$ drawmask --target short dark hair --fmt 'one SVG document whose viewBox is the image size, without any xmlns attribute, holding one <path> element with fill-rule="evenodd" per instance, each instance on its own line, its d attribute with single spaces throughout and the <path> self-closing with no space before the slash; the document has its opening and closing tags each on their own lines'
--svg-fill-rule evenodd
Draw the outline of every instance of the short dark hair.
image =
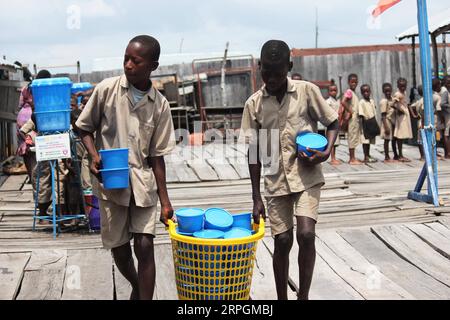
<svg viewBox="0 0 450 320">
<path fill-rule="evenodd" d="M 51 78 L 51 73 L 47 70 L 43 69 L 45 70 L 40 70 L 36 76 L 36 79 L 44 79 Z"/>
<path fill-rule="evenodd" d="M 292 79 L 297 78 L 299 78 L 299 80 L 303 80 L 303 78 L 301 74 L 299 73 L 293 73 L 291 76 Z"/>
<path fill-rule="evenodd" d="M 332 87 L 336 87 L 337 90 L 337 85 L 333 83 L 328 86 L 328 90 L 329 92 Z"/>
<path fill-rule="evenodd" d="M 405 78 L 401 77 L 399 79 L 398 77 L 397 84 L 398 85 L 402 82 L 408 83 L 407 82 L 407 80 Z"/>
<path fill-rule="evenodd" d="M 441 86 L 441 80 L 438 78 L 433 78 L 432 81 L 432 86 L 433 90 L 439 86 Z"/>
<path fill-rule="evenodd" d="M 383 84 L 382 87 L 382 89 L 383 93 L 385 89 L 389 87 L 390 88 L 392 89 L 392 84 L 391 83 L 387 83 L 387 82 Z"/>
<path fill-rule="evenodd" d="M 352 73 L 348 75 L 348 82 L 353 78 L 354 78 L 358 79 L 358 75 L 354 73 Z"/>
<path fill-rule="evenodd" d="M 261 63 L 269 62 L 272 63 L 285 63 L 290 64 L 290 49 L 288 45 L 284 41 L 278 40 L 268 40 L 263 46 L 261 50 Z"/>
<path fill-rule="evenodd" d="M 140 35 L 133 38 L 128 42 L 131 43 L 139 43 L 147 49 L 149 57 L 151 61 L 158 62 L 159 60 L 161 49 L 160 50 L 160 45 L 157 39 L 148 35 Z"/>
<path fill-rule="evenodd" d="M 363 84 L 360 88 L 362 94 L 364 88 L 368 88 L 370 91 L 371 89 L 369 84 Z"/>
</svg>

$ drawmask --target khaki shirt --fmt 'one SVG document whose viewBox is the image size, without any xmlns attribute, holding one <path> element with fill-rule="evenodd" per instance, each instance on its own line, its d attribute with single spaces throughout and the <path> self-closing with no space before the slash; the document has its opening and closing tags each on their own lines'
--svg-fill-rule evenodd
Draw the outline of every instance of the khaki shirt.
<svg viewBox="0 0 450 320">
<path fill-rule="evenodd" d="M 394 132 L 394 137 L 398 139 L 409 139 L 413 137 L 411 124 L 411 120 L 409 111 L 408 106 L 405 95 L 398 91 L 397 91 L 393 97 L 394 102 L 399 103 L 400 108 L 402 112 L 396 110 L 396 120 Z"/>
<path fill-rule="evenodd" d="M 392 99 L 390 100 L 383 98 L 380 102 L 380 108 L 381 114 L 386 113 L 386 118 L 394 124 L 395 122 L 395 109 L 393 108 L 394 102 Z"/>
<path fill-rule="evenodd" d="M 140 102 L 134 105 L 127 79 L 123 76 L 103 80 L 95 89 L 86 106 L 80 115 L 76 123 L 79 128 L 87 132 L 96 133 L 95 143 L 97 150 L 119 148 L 129 148 L 130 187 L 126 189 L 105 190 L 97 179 L 93 179 L 93 190 L 95 195 L 104 200 L 109 200 L 121 206 L 129 206 L 132 192 L 137 207 L 149 207 L 157 204 L 157 187 L 154 174 L 148 163 L 149 157 L 163 156 L 169 153 L 175 146 L 175 138 L 169 102 L 153 86 Z"/>
<path fill-rule="evenodd" d="M 370 119 L 376 116 L 376 107 L 375 103 L 373 99 L 370 99 L 370 101 L 364 100 L 366 99 L 361 99 L 359 103 L 359 106 L 358 110 L 359 116 L 361 116 L 366 120 Z"/>
<path fill-rule="evenodd" d="M 338 100 L 330 96 L 326 101 L 327 102 L 329 106 L 333 107 L 333 109 L 337 112 L 339 111 L 340 103 Z"/>
<path fill-rule="evenodd" d="M 297 154 L 296 135 L 302 131 L 308 131 L 317 132 L 317 122 L 319 121 L 326 127 L 338 119 L 336 111 L 326 103 L 317 85 L 304 81 L 296 81 L 288 79 L 287 93 L 280 104 L 275 97 L 268 94 L 264 87 L 251 96 L 247 101 L 244 109 L 241 127 L 241 139 L 248 143 L 258 142 L 261 146 L 259 135 L 261 129 L 270 130 L 277 130 L 279 138 L 278 150 L 274 150 L 278 155 L 278 170 L 264 176 L 266 197 L 278 196 L 301 192 L 315 186 L 324 184 L 324 179 L 320 165 L 306 167 L 299 161 Z M 268 139 L 265 148 L 270 151 L 271 139 Z M 268 166 L 262 160 L 264 167 Z"/>
</svg>

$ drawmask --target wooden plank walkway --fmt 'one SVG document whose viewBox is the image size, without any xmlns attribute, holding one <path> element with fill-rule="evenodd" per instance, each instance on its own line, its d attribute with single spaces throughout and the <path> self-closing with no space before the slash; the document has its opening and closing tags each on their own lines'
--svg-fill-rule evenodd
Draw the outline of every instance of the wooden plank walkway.
<svg viewBox="0 0 450 320">
<path fill-rule="evenodd" d="M 389 164 L 379 163 L 355 167 L 345 164 L 334 167 L 327 163 L 323 165 L 326 181 L 321 197 L 320 214 L 317 230 L 317 257 L 310 298 L 331 300 L 336 299 L 352 300 L 369 299 L 425 299 L 450 298 L 450 207 L 435 208 L 430 205 L 407 200 L 405 195 L 414 186 L 423 163 L 414 160 L 411 164 Z M 32 191 L 24 176 L 10 176 L 0 187 L 0 284 L 0 299 L 16 299 L 20 300 L 39 299 L 53 300 L 64 299 L 129 299 L 131 287 L 117 269 L 109 251 L 102 249 L 100 235 L 82 228 L 63 232 L 56 240 L 52 239 L 51 230 L 40 226 L 36 232 L 31 231 L 34 205 Z M 210 145 L 202 149 L 194 147 L 176 148 L 176 155 L 168 160 L 168 190 L 174 208 L 191 207 L 223 207 L 234 213 L 252 211 L 251 185 L 246 172 L 245 151 L 239 145 L 227 146 Z M 155 244 L 155 258 L 157 266 L 157 278 L 154 299 L 177 299 L 171 243 L 164 227 L 158 223 Z M 251 290 L 252 300 L 276 299 L 272 261 L 273 243 L 268 224 L 265 238 L 258 244 Z M 439 192 L 445 203 L 450 203 L 450 161 L 441 161 L 439 165 Z M 298 247 L 295 243 L 290 256 L 289 284 L 289 299 L 295 299 L 299 276 L 297 263 Z M 372 156 L 383 159 L 382 150 L 376 145 Z M 346 161 L 346 151 L 342 147 L 337 156 Z M 226 161 L 219 161 L 222 156 Z M 410 149 L 412 156 L 415 150 Z"/>
</svg>

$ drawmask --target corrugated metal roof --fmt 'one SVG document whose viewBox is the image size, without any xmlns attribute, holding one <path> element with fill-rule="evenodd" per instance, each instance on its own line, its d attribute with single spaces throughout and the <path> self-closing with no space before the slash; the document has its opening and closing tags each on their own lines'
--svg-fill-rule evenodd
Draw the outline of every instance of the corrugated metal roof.
<svg viewBox="0 0 450 320">
<path fill-rule="evenodd" d="M 438 32 L 445 29 L 450 27 L 450 8 L 447 9 L 437 14 L 432 16 L 428 18 L 429 26 L 429 32 L 432 33 Z M 402 39 L 418 36 L 418 26 L 416 25 L 396 36 L 399 41 L 404 40 Z"/>
</svg>

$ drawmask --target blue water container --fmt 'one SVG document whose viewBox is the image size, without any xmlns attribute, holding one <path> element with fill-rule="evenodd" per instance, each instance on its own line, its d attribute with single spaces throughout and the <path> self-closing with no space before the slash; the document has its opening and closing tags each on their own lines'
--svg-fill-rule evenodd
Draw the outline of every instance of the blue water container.
<svg viewBox="0 0 450 320">
<path fill-rule="evenodd" d="M 103 184 L 104 188 L 108 190 L 111 189 L 123 189 L 128 188 L 129 184 L 129 169 L 127 166 L 126 168 L 110 169 L 102 169 L 100 170 L 103 182 Z"/>
<path fill-rule="evenodd" d="M 80 92 L 84 92 L 89 90 L 93 88 L 93 86 L 91 83 L 87 82 L 81 82 L 79 83 L 74 83 L 72 86 L 71 90 L 71 94 L 74 94 Z M 81 103 L 82 98 L 80 95 L 77 100 L 79 106 L 80 102 Z"/>
<path fill-rule="evenodd" d="M 303 152 L 309 157 L 313 156 L 313 153 L 306 150 L 308 149 L 305 148 L 308 148 L 320 151 L 325 151 L 327 147 L 328 143 L 328 142 L 327 138 L 321 135 L 316 133 L 306 132 L 307 133 L 302 133 L 297 136 L 296 141 L 297 146 L 299 152 Z"/>
<path fill-rule="evenodd" d="M 31 86 L 32 93 L 35 110 L 35 112 L 44 112 L 66 110 L 70 110 L 70 104 L 72 83 L 69 78 L 62 77 L 60 78 L 38 79 L 32 81 Z"/>
<path fill-rule="evenodd" d="M 205 229 L 211 229 L 224 231 L 228 231 L 232 226 L 233 222 L 233 218 L 231 214 L 227 211 L 223 209 L 219 208 L 210 208 L 205 211 Z"/>
<path fill-rule="evenodd" d="M 120 149 L 116 149 L 100 150 L 99 153 L 101 158 L 102 164 L 102 168 L 105 169 L 113 169 L 129 167 L 128 166 L 129 153 L 128 148 L 118 148 Z"/>
<path fill-rule="evenodd" d="M 251 221 L 252 217 L 252 213 L 240 213 L 238 214 L 233 214 L 233 223 L 232 227 L 237 227 L 247 229 L 251 231 L 252 229 Z"/>
<path fill-rule="evenodd" d="M 72 83 L 69 78 L 61 77 L 63 78 L 37 79 L 32 81 L 31 88 L 34 102 L 37 130 L 44 133 L 49 132 L 60 132 L 70 130 L 70 100 Z"/>
<path fill-rule="evenodd" d="M 203 209 L 197 208 L 181 208 L 183 209 L 178 209 L 175 213 L 178 224 L 178 228 L 179 232 L 186 233 L 194 233 L 203 229 L 204 221 L 204 215 L 205 213 Z"/>
</svg>

